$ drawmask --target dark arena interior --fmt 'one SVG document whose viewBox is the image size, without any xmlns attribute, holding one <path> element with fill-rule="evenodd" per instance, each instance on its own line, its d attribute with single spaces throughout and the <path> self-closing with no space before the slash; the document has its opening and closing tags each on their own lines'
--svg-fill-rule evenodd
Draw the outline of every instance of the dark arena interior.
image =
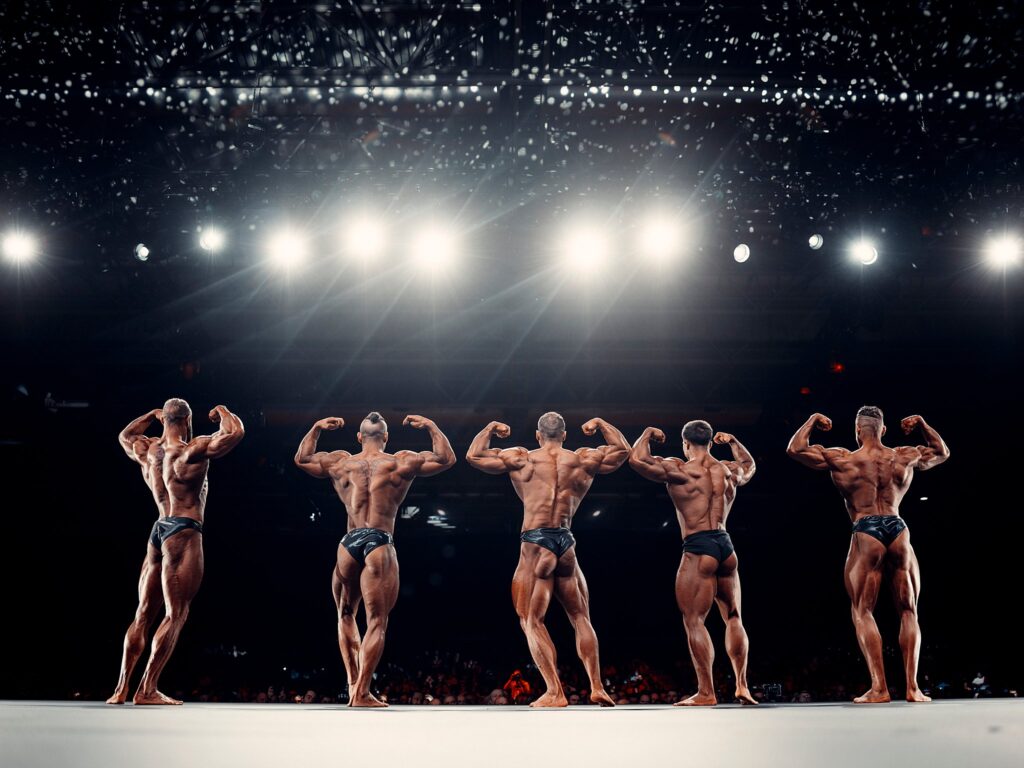
<svg viewBox="0 0 1024 768">
<path fill-rule="evenodd" d="M 1012 629 L 1020 579 L 1012 549 L 1024 534 L 1018 500 L 1024 252 L 1024 10 L 1018 2 L 738 2 L 450 0 L 436 2 L 133 1 L 91 4 L 41 0 L 0 4 L 0 453 L 6 550 L 2 563 L 5 630 L 0 636 L 0 763 L 7 765 L 311 765 L 364 760 L 386 765 L 518 765 L 554 752 L 558 760 L 852 765 L 870 750 L 877 765 L 1021 765 L 1024 668 Z M 475 435 L 492 420 L 512 428 L 495 446 L 536 448 L 536 419 L 549 410 L 565 415 L 568 448 L 602 444 L 581 425 L 602 416 L 633 442 L 651 425 L 668 435 L 656 454 L 682 456 L 681 426 L 697 418 L 742 440 L 758 466 L 727 520 L 740 564 L 751 692 L 761 706 L 738 708 L 719 610 L 709 614 L 717 708 L 671 708 L 698 686 L 674 589 L 682 534 L 666 488 L 625 466 L 595 478 L 572 522 L 612 710 L 594 708 L 570 623 L 554 599 L 547 618 L 569 707 L 556 712 L 525 707 L 545 688 L 509 596 L 524 510 L 508 478 L 476 471 L 464 458 Z M 852 705 L 870 683 L 843 579 L 851 521 L 827 472 L 810 472 L 786 455 L 789 438 L 816 411 L 835 421 L 811 441 L 855 449 L 855 413 L 864 404 L 883 409 L 889 445 L 923 445 L 922 433 L 903 434 L 900 419 L 920 413 L 949 446 L 949 462 L 915 477 L 900 506 L 922 568 L 920 686 L 932 704 L 906 703 L 899 616 L 883 583 L 876 612 L 892 704 Z M 223 403 L 245 423 L 238 449 L 212 462 L 204 527 L 205 574 L 160 687 L 184 707 L 132 707 L 142 655 L 125 708 L 108 707 L 157 505 L 117 438 L 126 424 L 174 396 L 191 403 L 196 435 L 218 432 L 206 414 Z M 347 514 L 329 482 L 304 475 L 292 458 L 315 420 L 338 415 L 347 424 L 320 437 L 320 449 L 358 451 L 359 422 L 372 410 L 389 422 L 388 450 L 429 450 L 431 437 L 401 423 L 407 413 L 429 416 L 451 441 L 458 462 L 444 474 L 416 479 L 399 508 L 393 536 L 402 578 L 371 691 L 391 706 L 376 713 L 351 708 L 331 584 Z M 531 731 L 561 735 L 544 746 L 516 740 Z M 518 669 L 533 693 L 506 685 Z"/>
</svg>

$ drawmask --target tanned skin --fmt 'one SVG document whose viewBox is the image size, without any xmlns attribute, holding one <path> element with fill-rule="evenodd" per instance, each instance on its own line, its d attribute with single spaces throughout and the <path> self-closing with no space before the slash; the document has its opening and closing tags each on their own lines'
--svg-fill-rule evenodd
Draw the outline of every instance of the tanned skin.
<svg viewBox="0 0 1024 768">
<path fill-rule="evenodd" d="M 949 449 L 937 432 L 919 415 L 904 418 L 900 424 L 907 436 L 919 428 L 925 437 L 926 445 L 890 448 L 881 443 L 886 429 L 879 419 L 858 418 L 856 426 L 857 451 L 809 444 L 813 429 L 832 430 L 832 420 L 816 412 L 795 433 L 787 449 L 788 456 L 815 470 L 828 470 L 853 522 L 870 515 L 899 515 L 899 504 L 909 489 L 915 469 L 923 472 L 948 460 Z M 891 700 L 884 674 L 881 638 L 873 613 L 884 576 L 888 578 L 894 601 L 901 617 L 900 642 L 905 668 L 907 702 L 925 702 L 931 700 L 918 688 L 917 673 L 921 639 L 917 611 L 920 592 L 920 571 L 907 529 L 903 531 L 887 548 L 874 537 L 863 533 L 853 533 L 845 570 L 845 583 L 851 600 L 852 616 L 859 645 L 867 663 L 872 687 L 864 694 L 854 699 L 855 703 L 883 703 Z"/>
<path fill-rule="evenodd" d="M 347 530 L 368 527 L 381 529 L 393 534 L 398 509 L 415 478 L 435 475 L 455 465 L 456 457 L 447 438 L 432 420 L 418 415 L 407 415 L 402 424 L 427 431 L 432 441 L 432 450 L 419 452 L 405 450 L 392 454 L 384 452 L 388 437 L 386 430 L 369 437 L 376 424 L 364 419 L 357 437 L 362 449 L 357 454 L 344 451 L 321 452 L 316 448 L 322 430 L 334 431 L 344 426 L 344 419 L 334 417 L 318 420 L 302 441 L 295 457 L 295 465 L 314 477 L 330 480 L 347 513 Z M 338 612 L 338 635 L 340 651 L 347 675 L 351 707 L 387 707 L 370 690 L 373 675 L 382 655 L 389 615 L 396 602 L 399 589 L 399 568 L 394 545 L 381 546 L 369 553 L 363 566 L 339 543 L 332 588 Z M 355 616 L 361 602 L 365 605 L 366 631 L 361 639 Z"/>
<path fill-rule="evenodd" d="M 545 438 L 538 430 L 536 437 L 540 447 L 531 451 L 521 447 L 504 449 L 490 448 L 492 437 L 509 438 L 511 428 L 499 422 L 491 422 L 474 438 L 466 458 L 473 467 L 489 474 L 508 474 L 524 506 L 523 531 L 541 527 L 570 527 L 573 516 L 596 476 L 613 472 L 626 461 L 630 446 L 620 431 L 602 419 L 595 417 L 581 427 L 586 436 L 601 433 L 607 444 L 596 448 L 583 448 L 573 451 L 563 448 L 564 430 L 558 438 Z M 615 706 L 601 679 L 597 637 L 590 619 L 588 587 L 573 547 L 559 559 L 553 552 L 532 543 L 521 542 L 520 560 L 512 581 L 512 597 L 533 658 L 545 682 L 546 690 L 530 707 L 566 707 L 568 702 L 557 674 L 556 650 L 545 625 L 545 616 L 553 594 L 561 604 L 575 631 L 577 651 L 590 681 L 590 701 L 603 706 Z"/>
<path fill-rule="evenodd" d="M 160 517 L 188 517 L 203 523 L 207 495 L 209 462 L 230 452 L 244 437 L 244 428 L 240 419 L 223 405 L 216 406 L 209 414 L 210 420 L 219 424 L 218 432 L 208 436 L 192 437 L 191 412 L 184 401 L 172 399 L 161 409 L 156 409 L 134 420 L 120 434 L 119 441 L 127 456 L 141 466 L 143 478 L 152 493 Z M 149 542 L 139 581 L 139 603 L 135 618 L 125 636 L 120 674 L 114 694 L 107 700 L 108 704 L 125 704 L 132 673 L 145 648 L 148 631 L 163 607 L 165 615 L 154 636 L 150 656 L 139 687 L 133 698 L 134 704 L 179 705 L 183 703 L 158 691 L 159 677 L 173 651 L 201 582 L 204 568 L 202 535 L 195 530 L 185 529 L 168 538 L 159 550 Z M 164 424 L 161 437 L 146 437 L 145 432 L 155 422 Z M 177 418 L 165 418 L 165 412 L 174 414 Z"/>
<path fill-rule="evenodd" d="M 714 435 L 713 443 L 730 446 L 733 457 L 732 461 L 721 461 L 710 455 L 710 445 L 702 446 L 683 441 L 684 460 L 675 457 L 663 458 L 651 454 L 651 442 L 663 444 L 667 438 L 662 430 L 649 426 L 631 447 L 629 465 L 647 480 L 664 483 L 675 508 L 683 539 L 699 531 L 723 530 L 736 496 L 736 489 L 750 481 L 756 470 L 755 462 L 745 447 L 731 434 L 720 432 Z M 726 647 L 736 678 L 735 696 L 742 704 L 757 704 L 750 692 L 747 679 L 748 639 L 741 619 L 741 592 L 736 552 L 720 563 L 712 556 L 688 552 L 683 554 L 676 578 L 676 598 L 681 612 L 698 681 L 698 692 L 676 703 L 677 706 L 714 706 L 717 702 L 712 676 L 714 648 L 704 622 L 712 606 L 716 602 L 726 627 Z"/>
</svg>

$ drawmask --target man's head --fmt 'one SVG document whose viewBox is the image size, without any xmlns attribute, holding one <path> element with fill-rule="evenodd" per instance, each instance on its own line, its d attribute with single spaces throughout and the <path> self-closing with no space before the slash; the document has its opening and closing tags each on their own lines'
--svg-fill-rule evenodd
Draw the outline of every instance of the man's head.
<svg viewBox="0 0 1024 768">
<path fill-rule="evenodd" d="M 870 437 L 880 440 L 884 435 L 886 430 L 881 409 L 875 406 L 866 406 L 861 407 L 857 412 L 856 421 L 856 437 L 858 444 L 862 444 L 864 440 Z"/>
<path fill-rule="evenodd" d="M 538 442 L 542 444 L 546 442 L 563 442 L 566 436 L 566 426 L 564 418 L 559 414 L 555 412 L 547 412 L 540 417 L 537 424 L 537 432 L 536 434 Z"/>
<path fill-rule="evenodd" d="M 383 418 L 379 412 L 374 411 L 369 413 L 365 419 L 361 422 L 357 438 L 361 444 L 369 441 L 377 443 L 381 445 L 386 444 L 388 438 L 387 425 Z"/>
<path fill-rule="evenodd" d="M 713 434 L 712 426 L 706 421 L 702 420 L 694 420 L 685 424 L 682 430 L 683 447 L 684 457 L 689 458 L 694 449 L 706 449 L 711 442 Z"/>
<path fill-rule="evenodd" d="M 191 440 L 192 434 L 192 412 L 190 406 L 183 398 L 170 398 L 165 403 L 162 409 L 164 429 L 172 428 L 181 431 L 187 440 Z"/>
</svg>

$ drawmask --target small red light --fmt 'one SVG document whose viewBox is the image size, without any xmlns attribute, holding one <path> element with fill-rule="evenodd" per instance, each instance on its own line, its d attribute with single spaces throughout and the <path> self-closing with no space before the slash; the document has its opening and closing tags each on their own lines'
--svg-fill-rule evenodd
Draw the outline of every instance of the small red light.
<svg viewBox="0 0 1024 768">
<path fill-rule="evenodd" d="M 835 361 L 830 364 L 830 371 L 834 374 L 839 374 L 845 372 L 845 366 L 842 362 Z"/>
<path fill-rule="evenodd" d="M 811 394 L 811 390 L 810 387 L 805 386 L 800 388 L 800 394 L 805 396 Z"/>
</svg>

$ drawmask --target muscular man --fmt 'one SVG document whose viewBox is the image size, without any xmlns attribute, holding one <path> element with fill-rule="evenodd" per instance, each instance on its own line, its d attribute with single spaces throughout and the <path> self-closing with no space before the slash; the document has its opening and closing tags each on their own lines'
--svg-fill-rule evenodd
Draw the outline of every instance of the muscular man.
<svg viewBox="0 0 1024 768">
<path fill-rule="evenodd" d="M 648 426 L 632 447 L 628 462 L 642 477 L 665 484 L 676 510 L 682 536 L 682 559 L 677 573 L 675 589 L 698 682 L 698 692 L 676 704 L 682 706 L 711 706 L 717 703 L 712 676 L 714 649 L 705 622 L 713 603 L 717 604 L 726 628 L 726 647 L 735 675 L 735 696 L 742 704 L 757 704 L 749 691 L 747 679 L 748 640 L 741 618 L 741 596 L 737 557 L 725 524 L 736 496 L 736 489 L 748 483 L 756 469 L 753 457 L 733 435 L 721 432 L 714 434 L 713 443 L 730 445 L 733 461 L 719 461 L 710 454 L 713 431 L 707 421 L 689 421 L 682 430 L 684 460 L 651 455 L 650 442 L 665 443 L 665 434 L 659 429 Z"/>
<path fill-rule="evenodd" d="M 152 529 L 139 583 L 139 603 L 135 617 L 125 636 L 120 675 L 114 694 L 107 700 L 107 704 L 123 704 L 126 700 L 131 673 L 145 648 L 148 631 L 163 606 L 165 615 L 154 636 L 150 656 L 139 687 L 133 698 L 134 704 L 182 704 L 158 691 L 158 679 L 175 646 L 203 576 L 202 530 L 208 487 L 207 475 L 210 459 L 226 456 L 241 440 L 245 433 L 241 420 L 221 404 L 209 412 L 209 418 L 220 426 L 214 435 L 192 438 L 192 411 L 186 401 L 172 397 L 162 407 L 135 419 L 120 434 L 119 441 L 129 458 L 141 465 L 142 475 L 157 505 L 159 516 Z M 145 436 L 145 432 L 154 421 L 162 422 L 164 433 L 158 438 Z"/>
<path fill-rule="evenodd" d="M 493 421 L 475 437 L 467 454 L 469 464 L 489 474 L 509 473 L 514 487 L 524 505 L 520 558 L 512 583 L 512 597 L 532 656 L 546 684 L 546 692 L 530 705 L 534 707 L 564 707 L 569 705 L 557 673 L 556 651 L 544 622 L 552 594 L 560 601 L 575 631 L 577 651 L 589 677 L 591 689 L 590 701 L 605 706 L 615 706 L 604 687 L 600 672 L 597 637 L 590 619 L 588 586 L 576 558 L 575 540 L 569 529 L 573 515 L 597 475 L 613 472 L 625 462 L 630 446 L 620 431 L 600 418 L 592 419 L 581 427 L 588 436 L 600 431 L 607 444 L 595 449 L 583 448 L 573 451 L 561 447 L 567 433 L 563 416 L 550 411 L 539 419 L 536 435 L 540 448 L 531 451 L 521 447 L 505 449 L 490 448 L 491 437 L 508 438 L 510 427 Z"/>
<path fill-rule="evenodd" d="M 918 688 L 917 675 L 920 640 L 917 607 L 920 590 L 919 568 L 906 524 L 899 514 L 899 504 L 911 485 L 914 469 L 924 471 L 943 463 L 949 456 L 949 450 L 940 436 L 919 416 L 906 417 L 900 424 L 907 435 L 920 427 L 927 445 L 915 447 L 904 446 L 893 449 L 881 444 L 886 431 L 881 410 L 872 406 L 864 406 L 856 414 L 856 438 L 859 448 L 854 451 L 809 444 L 810 434 L 815 427 L 827 432 L 832 426 L 831 420 L 821 414 L 815 413 L 795 433 L 787 449 L 788 456 L 813 469 L 829 471 L 853 523 L 853 532 L 845 570 L 845 581 L 852 605 L 852 616 L 859 644 L 867 663 L 872 685 L 865 694 L 853 700 L 857 703 L 882 703 L 890 700 L 884 672 L 881 638 L 873 613 L 884 573 L 888 576 L 893 597 L 901 617 L 900 640 L 906 675 L 906 700 L 913 702 L 930 701 Z"/>
<path fill-rule="evenodd" d="M 362 449 L 356 454 L 345 451 L 317 452 L 317 444 L 321 431 L 338 429 L 345 425 L 343 419 L 335 417 L 318 420 L 301 442 L 295 457 L 295 465 L 316 478 L 329 479 L 347 512 L 347 532 L 340 543 L 332 581 L 332 588 L 338 612 L 338 640 L 349 688 L 349 707 L 386 707 L 370 690 L 372 677 L 382 655 L 388 618 L 398 596 L 399 572 L 393 537 L 396 516 L 414 478 L 435 475 L 453 466 L 456 458 L 448 440 L 433 421 L 418 415 L 407 415 L 402 424 L 427 431 L 432 439 L 432 450 L 419 452 L 404 450 L 391 455 L 384 451 L 388 438 L 387 424 L 379 413 L 373 411 L 362 421 L 357 437 Z M 362 639 L 355 618 L 361 601 L 365 605 L 366 631 Z"/>
</svg>

